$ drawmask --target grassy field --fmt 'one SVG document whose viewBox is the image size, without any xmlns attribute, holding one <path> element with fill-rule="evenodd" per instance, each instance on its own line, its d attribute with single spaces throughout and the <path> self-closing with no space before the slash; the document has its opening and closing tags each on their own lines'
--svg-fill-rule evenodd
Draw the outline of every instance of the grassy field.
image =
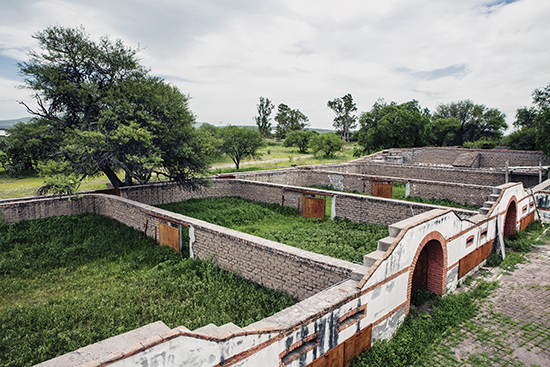
<svg viewBox="0 0 550 367">
<path fill-rule="evenodd" d="M 269 204 L 254 202 L 232 197 L 233 198 L 203 199 L 191 199 L 185 202 L 161 205 L 162 208 L 191 217 L 203 220 L 229 228 L 317 253 L 349 261 L 353 261 L 362 263 L 364 255 L 376 250 L 378 240 L 389 235 L 387 226 L 352 222 L 346 219 L 339 219 L 322 221 L 314 218 L 297 217 L 296 208 L 282 207 L 277 204 Z"/>
<path fill-rule="evenodd" d="M 347 162 L 352 159 L 353 150 L 349 147 L 331 157 L 327 158 L 321 156 L 315 157 L 299 158 L 305 155 L 298 152 L 297 148 L 288 148 L 283 146 L 281 142 L 266 142 L 266 144 L 261 150 L 261 162 L 250 164 L 246 164 L 252 159 L 244 160 L 239 172 L 246 171 L 286 168 L 297 166 Z M 26 172 L 20 177 L 15 178 L 8 175 L 3 168 L 0 168 L 0 199 L 4 199 L 34 196 L 39 188 L 43 185 L 43 179 L 33 172 Z M 214 163 L 208 174 L 228 173 L 237 171 L 234 166 L 230 158 L 222 155 L 219 160 Z M 105 189 L 107 188 L 106 184 L 109 182 L 106 176 L 101 176 L 82 182 L 78 192 Z M 269 161 L 274 159 L 278 161 Z M 259 160 L 254 159 L 255 162 Z"/>
<path fill-rule="evenodd" d="M 230 322 L 243 326 L 262 319 L 295 303 L 291 297 L 243 280 L 236 275 L 219 269 L 211 263 L 183 258 L 170 248 L 154 246 L 154 241 L 148 238 L 144 239 L 143 234 L 108 218 L 94 215 L 82 215 L 24 222 L 0 227 L 0 366 L 29 366 L 90 344 L 159 320 L 173 328 L 182 325 L 192 330 L 210 323 L 220 325 Z"/>
</svg>

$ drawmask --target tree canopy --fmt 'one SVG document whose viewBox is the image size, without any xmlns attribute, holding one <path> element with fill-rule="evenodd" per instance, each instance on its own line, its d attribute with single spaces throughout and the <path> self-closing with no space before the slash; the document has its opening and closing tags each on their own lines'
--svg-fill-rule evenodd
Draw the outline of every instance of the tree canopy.
<svg viewBox="0 0 550 367">
<path fill-rule="evenodd" d="M 309 145 L 312 151 L 316 154 L 321 151 L 324 152 L 326 157 L 330 156 L 334 153 L 341 150 L 345 143 L 341 138 L 332 132 L 329 132 L 324 134 L 311 136 Z"/>
<path fill-rule="evenodd" d="M 227 126 L 219 129 L 219 135 L 222 141 L 221 147 L 221 151 L 231 158 L 235 164 L 238 171 L 242 160 L 248 157 L 254 158 L 258 158 L 262 155 L 257 151 L 263 146 L 263 141 L 260 133 L 257 129 L 249 127 Z"/>
<path fill-rule="evenodd" d="M 464 101 L 453 102 L 438 105 L 433 115 L 433 119 L 448 119 L 453 118 L 460 124 L 457 133 L 456 142 L 459 146 L 468 141 L 474 142 L 483 138 L 490 140 L 499 140 L 503 135 L 504 130 L 508 127 L 505 121 L 505 115 L 496 108 L 488 108 L 484 105 L 480 104 L 475 104 L 470 100 L 462 100 Z"/>
<path fill-rule="evenodd" d="M 260 102 L 257 106 L 258 116 L 255 117 L 255 121 L 257 125 L 260 132 L 264 138 L 271 136 L 271 117 L 270 117 L 272 110 L 274 107 L 273 103 L 267 98 L 260 97 Z"/>
<path fill-rule="evenodd" d="M 281 103 L 278 107 L 278 112 L 274 119 L 277 123 L 276 130 L 276 137 L 279 139 L 284 139 L 287 133 L 294 130 L 302 130 L 309 125 L 308 121 L 310 120 L 303 113 L 297 109 L 291 109 L 285 104 Z"/>
<path fill-rule="evenodd" d="M 160 78 L 152 76 L 139 62 L 137 55 L 139 50 L 126 47 L 121 40 L 113 41 L 105 37 L 96 42 L 90 39 L 83 28 L 67 28 L 52 26 L 32 36 L 39 42 L 40 51 L 30 51 L 29 61 L 19 64 L 20 72 L 24 79 L 25 87 L 35 91 L 36 108 L 21 102 L 42 126 L 41 137 L 56 136 L 61 140 L 57 149 L 41 159 L 39 168 L 47 180 L 43 192 L 74 192 L 80 182 L 88 177 L 105 174 L 115 188 L 131 185 L 135 182 L 142 184 L 148 182 L 154 175 L 173 180 L 179 183 L 193 185 L 202 183 L 202 175 L 208 167 L 208 150 L 204 149 L 204 142 L 193 125 L 195 118 L 188 106 L 189 98 Z"/>
<path fill-rule="evenodd" d="M 318 134 L 310 130 L 293 130 L 288 133 L 285 139 L 284 144 L 285 147 L 297 147 L 300 153 L 307 153 L 307 151 L 311 138 Z"/>
<path fill-rule="evenodd" d="M 357 117 L 351 114 L 357 110 L 356 104 L 353 101 L 353 96 L 349 93 L 341 98 L 336 98 L 333 100 L 327 102 L 327 106 L 335 112 L 336 116 L 333 121 L 334 121 L 333 126 L 340 132 L 343 139 L 347 142 L 349 142 L 349 134 L 350 130 L 357 127 Z"/>
<path fill-rule="evenodd" d="M 366 150 L 374 150 L 385 149 L 395 147 L 415 147 L 428 145 L 431 138 L 431 134 L 430 115 L 428 109 L 422 109 L 418 102 L 414 100 L 400 104 L 395 102 L 387 103 L 382 100 L 378 100 L 373 106 L 371 111 L 362 113 L 359 119 L 360 127 L 358 142 Z"/>
<path fill-rule="evenodd" d="M 533 96 L 533 102 L 535 105 L 535 111 L 534 123 L 536 130 L 536 142 L 538 146 L 546 155 L 550 155 L 550 82 L 545 87 L 534 91 Z"/>
</svg>

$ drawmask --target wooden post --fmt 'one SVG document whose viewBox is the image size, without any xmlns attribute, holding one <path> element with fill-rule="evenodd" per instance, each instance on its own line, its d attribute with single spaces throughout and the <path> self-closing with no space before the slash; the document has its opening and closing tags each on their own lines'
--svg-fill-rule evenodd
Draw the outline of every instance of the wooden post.
<svg viewBox="0 0 550 367">
<path fill-rule="evenodd" d="M 506 173 L 505 174 L 505 183 L 508 183 L 509 181 L 509 162 L 510 161 L 506 160 L 506 164 L 505 169 Z"/>
</svg>

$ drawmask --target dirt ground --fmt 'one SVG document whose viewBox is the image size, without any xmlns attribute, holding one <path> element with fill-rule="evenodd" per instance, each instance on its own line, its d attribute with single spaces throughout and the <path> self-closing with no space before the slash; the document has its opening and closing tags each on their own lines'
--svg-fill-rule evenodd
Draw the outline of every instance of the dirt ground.
<svg viewBox="0 0 550 367">
<path fill-rule="evenodd" d="M 499 268 L 491 269 L 483 269 L 474 276 L 489 281 L 498 280 L 499 288 L 493 291 L 490 297 L 482 301 L 480 315 L 464 324 L 460 332 L 447 336 L 436 349 L 428 365 L 441 366 L 550 366 L 550 237 L 545 237 L 546 245 L 534 246 L 532 251 L 526 256 L 528 261 L 509 271 L 505 271 Z"/>
</svg>

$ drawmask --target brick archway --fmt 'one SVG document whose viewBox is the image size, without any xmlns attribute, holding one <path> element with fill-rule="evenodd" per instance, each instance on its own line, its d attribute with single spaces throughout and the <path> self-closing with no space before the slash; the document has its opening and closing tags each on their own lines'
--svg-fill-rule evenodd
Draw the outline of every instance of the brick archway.
<svg viewBox="0 0 550 367">
<path fill-rule="evenodd" d="M 510 237 L 514 235 L 516 231 L 517 223 L 517 203 L 514 195 L 510 200 L 506 211 L 504 223 L 504 234 L 506 237 Z"/>
<path fill-rule="evenodd" d="M 446 277 L 447 259 L 446 242 L 441 233 L 434 231 L 426 235 L 418 247 L 410 268 L 407 295 L 407 300 L 409 304 L 412 296 L 413 286 L 418 286 L 418 284 L 413 284 L 419 280 L 415 278 L 415 271 L 418 279 L 420 269 L 423 265 L 418 262 L 425 261 L 426 270 L 425 279 L 426 283 L 424 287 L 438 295 L 443 294 L 446 288 Z M 417 271 L 417 264 L 419 268 Z"/>
</svg>

